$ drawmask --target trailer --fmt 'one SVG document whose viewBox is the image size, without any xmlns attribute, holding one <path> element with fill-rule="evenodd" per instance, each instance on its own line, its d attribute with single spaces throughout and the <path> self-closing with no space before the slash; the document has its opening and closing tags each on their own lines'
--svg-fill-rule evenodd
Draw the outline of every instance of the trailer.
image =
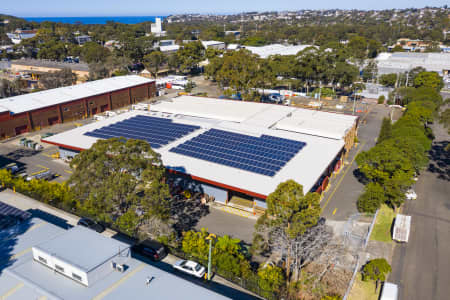
<svg viewBox="0 0 450 300">
<path fill-rule="evenodd" d="M 410 231 L 411 220 L 411 216 L 401 215 L 403 214 L 397 214 L 394 224 L 393 233 L 393 240 L 400 242 L 408 242 Z"/>
</svg>

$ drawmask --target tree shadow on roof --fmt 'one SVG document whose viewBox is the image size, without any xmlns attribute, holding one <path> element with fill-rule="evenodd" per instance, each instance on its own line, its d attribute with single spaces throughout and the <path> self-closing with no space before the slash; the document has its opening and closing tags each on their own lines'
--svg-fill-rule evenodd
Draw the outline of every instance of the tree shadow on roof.
<svg viewBox="0 0 450 300">
<path fill-rule="evenodd" d="M 0 229 L 0 276 L 4 270 L 12 265 L 16 262 L 18 257 L 14 257 L 14 249 L 18 242 L 18 237 L 26 232 L 33 224 L 30 217 L 29 219 L 24 220 L 6 228 Z M 3 214 L 0 218 L 1 219 L 6 217 Z M 18 255 L 18 253 L 15 254 Z"/>
<path fill-rule="evenodd" d="M 31 213 L 32 217 L 41 219 L 47 222 L 59 227 L 67 230 L 68 229 L 72 228 L 73 226 L 68 223 L 67 220 L 61 218 L 46 212 L 39 209 L 28 209 L 27 212 Z"/>
</svg>

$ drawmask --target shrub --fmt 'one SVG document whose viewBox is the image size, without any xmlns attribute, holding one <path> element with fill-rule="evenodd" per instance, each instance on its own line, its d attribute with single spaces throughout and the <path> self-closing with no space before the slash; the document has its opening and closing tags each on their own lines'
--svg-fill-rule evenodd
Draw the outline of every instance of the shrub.
<svg viewBox="0 0 450 300">
<path fill-rule="evenodd" d="M 382 96 L 379 96 L 378 100 L 378 104 L 384 104 L 385 100 L 385 96 L 384 95 L 380 95 Z"/>
<path fill-rule="evenodd" d="M 258 270 L 259 286 L 264 290 L 273 292 L 277 292 L 283 284 L 285 280 L 283 271 L 281 268 L 274 266 L 269 265 L 261 268 Z"/>
<path fill-rule="evenodd" d="M 371 182 L 365 186 L 365 191 L 358 197 L 357 203 L 358 211 L 362 212 L 371 213 L 375 213 L 377 209 L 381 206 L 382 203 L 386 201 L 383 187 L 376 183 Z"/>
</svg>

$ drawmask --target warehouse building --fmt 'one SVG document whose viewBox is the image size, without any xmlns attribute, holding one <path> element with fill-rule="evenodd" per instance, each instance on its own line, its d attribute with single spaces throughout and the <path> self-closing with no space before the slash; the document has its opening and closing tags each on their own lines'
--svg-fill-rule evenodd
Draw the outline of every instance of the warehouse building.
<svg viewBox="0 0 450 300">
<path fill-rule="evenodd" d="M 0 252 L 0 260 L 2 264 L 0 270 L 0 299 L 17 300 L 30 299 L 69 300 L 92 299 L 108 299 L 112 300 L 133 299 L 157 299 L 161 300 L 184 299 L 200 300 L 219 299 L 231 299 L 222 295 L 174 275 L 159 268 L 134 258 L 130 254 L 130 246 L 115 239 L 106 237 L 92 230 L 83 227 L 77 226 L 67 230 L 38 218 L 32 218 L 18 224 L 0 230 L 0 244 L 3 248 Z"/>
<path fill-rule="evenodd" d="M 321 192 L 327 187 L 329 176 L 341 167 L 345 154 L 352 148 L 357 129 L 357 116 L 323 112 L 293 107 L 268 104 L 187 96 L 182 96 L 168 101 L 160 102 L 151 106 L 149 111 L 133 111 L 46 138 L 41 141 L 59 146 L 61 157 L 74 156 L 80 151 L 90 148 L 98 139 L 121 137 L 147 140 L 155 151 L 160 153 L 164 165 L 175 178 L 175 182 L 180 182 L 196 192 L 202 192 L 214 198 L 216 202 L 252 212 L 264 210 L 266 206 L 265 199 L 282 182 L 292 179 L 303 185 L 304 192 L 313 191 Z"/>
<path fill-rule="evenodd" d="M 0 139 L 10 137 L 51 125 L 88 117 L 104 111 L 111 110 L 130 105 L 155 96 L 156 92 L 155 81 L 134 75 L 122 76 L 88 82 L 76 85 L 42 91 L 8 98 L 0 99 Z"/>
<path fill-rule="evenodd" d="M 394 53 L 380 53 L 376 59 L 378 70 L 378 74 L 380 75 L 392 73 L 402 73 L 407 72 L 417 67 L 422 67 L 429 71 L 437 72 L 441 75 L 448 75 L 450 70 L 450 53 L 424 53 L 402 52 L 396 52 Z"/>
</svg>

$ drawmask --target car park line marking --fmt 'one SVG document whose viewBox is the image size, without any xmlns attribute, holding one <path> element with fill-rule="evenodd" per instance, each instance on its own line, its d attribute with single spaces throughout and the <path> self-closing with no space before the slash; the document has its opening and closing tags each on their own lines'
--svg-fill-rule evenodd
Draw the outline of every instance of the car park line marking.
<svg viewBox="0 0 450 300">
<path fill-rule="evenodd" d="M 336 185 L 334 190 L 332 192 L 328 198 L 326 202 L 322 208 L 322 210 L 324 210 L 334 195 L 336 191 L 339 187 L 346 175 L 351 168 L 351 167 L 357 156 L 362 149 L 366 142 L 364 141 L 361 145 L 359 149 L 349 164 L 347 168 L 344 172 L 342 176 Z"/>
<path fill-rule="evenodd" d="M 100 300 L 102 299 L 114 290 L 119 286 L 138 272 L 142 270 L 146 265 L 147 264 L 143 263 L 138 266 L 132 271 L 124 276 L 119 280 L 106 289 L 102 292 L 93 298 L 91 299 L 96 300 Z"/>
<path fill-rule="evenodd" d="M 25 283 L 21 282 L 15 286 L 8 291 L 3 295 L 2 295 L 0 299 L 3 300 L 7 299 L 9 297 L 19 290 L 25 285 L 23 284 Z"/>
</svg>

